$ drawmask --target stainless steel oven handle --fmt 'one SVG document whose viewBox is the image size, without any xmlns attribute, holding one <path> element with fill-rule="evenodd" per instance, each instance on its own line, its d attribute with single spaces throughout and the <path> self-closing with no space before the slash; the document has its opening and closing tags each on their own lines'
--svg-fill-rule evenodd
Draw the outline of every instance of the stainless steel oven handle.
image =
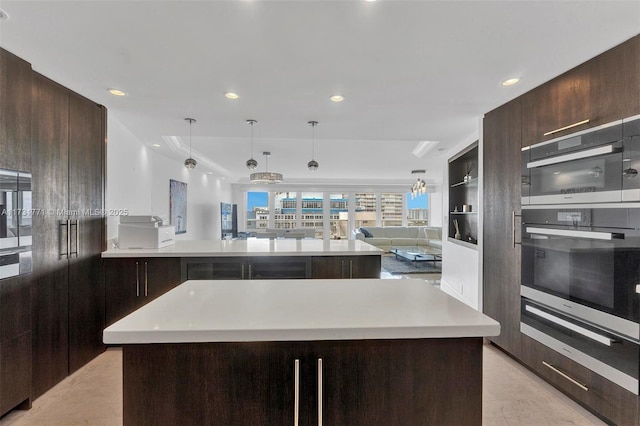
<svg viewBox="0 0 640 426">
<path fill-rule="evenodd" d="M 613 340 L 609 338 L 577 325 L 529 305 L 525 305 L 525 310 L 537 316 L 545 319 L 570 330 L 599 343 L 609 346 L 613 343 Z"/>
<path fill-rule="evenodd" d="M 531 227 L 526 227 L 526 232 L 532 234 L 547 235 L 562 236 L 576 238 L 597 239 L 602 240 L 623 239 L 623 234 L 602 232 L 558 229 Z"/>
<path fill-rule="evenodd" d="M 566 130 L 579 126 L 583 124 L 589 123 L 590 119 L 586 119 L 581 121 L 559 128 L 543 133 L 543 136 L 547 136 L 553 134 Z"/>
<path fill-rule="evenodd" d="M 554 157 L 548 158 L 527 163 L 527 168 L 534 168 L 549 165 L 561 163 L 574 160 L 588 158 L 621 151 L 621 148 L 615 148 L 612 144 L 595 148 Z"/>
<path fill-rule="evenodd" d="M 515 248 L 517 244 L 521 244 L 521 242 L 516 242 L 516 217 L 520 217 L 523 215 L 519 214 L 516 214 L 515 210 L 512 210 L 512 244 L 513 248 Z"/>
</svg>

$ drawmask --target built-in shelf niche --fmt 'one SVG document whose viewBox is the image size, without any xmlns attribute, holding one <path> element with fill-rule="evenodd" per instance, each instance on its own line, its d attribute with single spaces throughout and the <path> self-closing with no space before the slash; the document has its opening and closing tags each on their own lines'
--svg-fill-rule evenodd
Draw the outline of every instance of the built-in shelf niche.
<svg viewBox="0 0 640 426">
<path fill-rule="evenodd" d="M 473 247 L 477 246 L 478 230 L 478 141 L 449 159 L 448 173 L 449 181 L 449 215 L 448 240 L 452 242 L 460 242 Z M 456 221 L 459 229 L 459 238 L 456 238 Z"/>
</svg>

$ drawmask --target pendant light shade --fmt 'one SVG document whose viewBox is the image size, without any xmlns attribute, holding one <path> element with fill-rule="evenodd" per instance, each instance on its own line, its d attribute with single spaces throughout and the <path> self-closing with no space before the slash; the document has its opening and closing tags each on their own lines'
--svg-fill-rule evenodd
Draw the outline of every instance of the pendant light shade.
<svg viewBox="0 0 640 426">
<path fill-rule="evenodd" d="M 307 166 L 310 171 L 315 171 L 318 169 L 319 165 L 317 161 L 316 162 L 314 158 L 315 148 L 315 128 L 319 122 L 315 121 L 309 121 L 308 123 L 312 128 L 312 157 L 311 161 L 308 162 Z"/>
<path fill-rule="evenodd" d="M 192 133 L 191 128 L 193 123 L 196 122 L 196 119 L 190 118 L 185 118 L 185 121 L 189 122 L 189 158 L 186 159 L 184 163 L 185 167 L 189 169 L 193 169 L 197 166 L 197 162 L 196 160 L 192 158 L 191 151 L 192 137 Z"/>
<path fill-rule="evenodd" d="M 247 160 L 246 165 L 248 169 L 253 170 L 257 168 L 258 164 L 258 163 L 253 157 L 253 127 L 257 122 L 258 121 L 251 119 L 247 119 L 245 123 L 250 124 L 251 128 L 251 156 L 249 160 Z"/>
<path fill-rule="evenodd" d="M 411 187 L 411 198 L 413 199 L 421 195 L 425 194 L 427 189 L 425 181 L 419 176 L 416 181 Z M 425 173 L 425 170 L 412 170 L 411 173 L 413 175 L 417 175 L 415 174 L 421 175 Z"/>
</svg>

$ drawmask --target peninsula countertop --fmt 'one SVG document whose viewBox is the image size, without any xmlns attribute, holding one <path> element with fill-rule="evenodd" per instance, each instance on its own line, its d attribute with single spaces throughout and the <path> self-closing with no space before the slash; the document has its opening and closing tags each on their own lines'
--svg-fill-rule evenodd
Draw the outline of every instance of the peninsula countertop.
<svg viewBox="0 0 640 426">
<path fill-rule="evenodd" d="M 288 239 L 250 239 L 246 240 L 178 240 L 172 246 L 156 249 L 128 249 L 112 248 L 102 253 L 102 258 L 167 257 L 201 257 L 266 256 L 332 256 L 365 255 L 382 255 L 384 251 L 359 240 L 350 240 Z"/>
<path fill-rule="evenodd" d="M 500 324 L 422 280 L 345 279 L 341 280 L 195 280 L 187 281 L 105 329 L 103 335 L 104 343 L 111 344 L 277 341 L 444 338 L 493 336 L 500 334 Z"/>
</svg>

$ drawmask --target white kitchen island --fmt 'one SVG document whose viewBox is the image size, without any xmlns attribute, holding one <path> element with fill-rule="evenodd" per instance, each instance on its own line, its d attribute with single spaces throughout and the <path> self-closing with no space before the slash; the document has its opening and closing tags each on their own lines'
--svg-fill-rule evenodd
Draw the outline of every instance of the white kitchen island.
<svg viewBox="0 0 640 426">
<path fill-rule="evenodd" d="M 104 343 L 124 345 L 124 424 L 307 425 L 469 425 L 481 425 L 482 366 L 482 337 L 499 335 L 500 324 L 420 280 L 349 279 L 345 280 L 307 280 L 187 281 L 104 330 Z"/>
</svg>

